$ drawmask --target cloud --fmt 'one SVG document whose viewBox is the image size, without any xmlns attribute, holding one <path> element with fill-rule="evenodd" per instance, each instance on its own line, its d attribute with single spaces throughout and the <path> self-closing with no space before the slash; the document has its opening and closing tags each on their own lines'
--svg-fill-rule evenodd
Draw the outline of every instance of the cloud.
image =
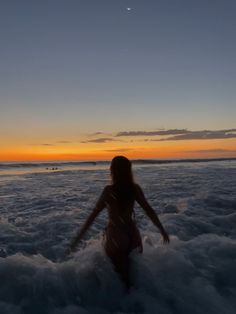
<svg viewBox="0 0 236 314">
<path fill-rule="evenodd" d="M 236 129 L 230 129 L 226 130 L 218 130 L 212 131 L 208 130 L 198 131 L 189 131 L 188 133 L 179 135 L 173 136 L 166 138 L 162 139 L 158 139 L 155 141 L 169 141 L 188 140 L 200 140 L 219 139 L 223 139 L 236 138 Z"/>
<path fill-rule="evenodd" d="M 105 138 L 99 138 L 91 140 L 82 141 L 81 143 L 104 143 L 112 141 L 116 141 L 115 139 L 111 138 L 103 137 Z"/>
<path fill-rule="evenodd" d="M 185 129 L 169 129 L 169 130 L 147 131 L 126 131 L 120 132 L 115 135 L 117 137 L 130 136 L 128 137 L 145 136 L 165 136 L 164 138 L 152 139 L 146 139 L 143 141 L 167 141 L 190 140 L 200 140 L 219 139 L 223 139 L 236 138 L 236 129 L 214 130 L 210 130 L 192 131 Z"/>
<path fill-rule="evenodd" d="M 155 138 L 138 139 L 138 141 L 152 142 L 165 141 L 170 141 L 193 140 L 202 140 L 221 139 L 225 139 L 236 138 L 236 129 L 212 130 L 207 130 L 193 131 L 186 129 L 173 129 L 163 130 L 159 130 L 149 131 L 122 131 L 117 133 L 113 136 L 110 134 L 105 134 L 110 136 L 104 137 L 100 137 L 92 139 L 81 141 L 81 143 L 104 143 L 114 141 L 118 141 L 117 137 L 130 137 L 129 141 L 133 142 L 136 137 L 140 137 L 145 136 L 153 137 Z M 100 135 L 106 133 L 100 132 L 96 132 L 89 135 L 90 136 L 95 136 Z M 128 141 L 122 140 L 123 143 Z"/>
<path fill-rule="evenodd" d="M 41 143 L 37 144 L 33 143 L 35 144 L 28 144 L 31 146 L 56 146 L 54 144 L 48 143 Z"/>
<path fill-rule="evenodd" d="M 88 134 L 88 136 L 92 137 L 95 136 L 99 136 L 107 134 L 101 131 L 97 131 L 99 132 L 96 132 Z"/>
<path fill-rule="evenodd" d="M 159 135 L 160 136 L 173 135 L 186 134 L 190 132 L 186 129 L 171 129 L 167 130 L 149 131 L 126 131 L 118 132 L 116 135 L 116 137 L 131 136 L 155 136 Z"/>
<path fill-rule="evenodd" d="M 58 141 L 56 142 L 62 144 L 66 144 L 73 143 L 71 141 L 63 140 L 62 141 Z"/>
</svg>

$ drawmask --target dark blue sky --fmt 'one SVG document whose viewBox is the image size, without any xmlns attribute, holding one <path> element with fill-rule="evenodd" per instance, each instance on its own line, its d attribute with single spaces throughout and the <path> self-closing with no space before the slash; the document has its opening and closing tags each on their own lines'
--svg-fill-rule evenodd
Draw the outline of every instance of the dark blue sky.
<svg viewBox="0 0 236 314">
<path fill-rule="evenodd" d="M 46 0 L 8 0 L 1 2 L 0 13 L 0 38 L 1 42 L 0 57 L 0 85 L 1 127 L 9 136 L 9 125 L 17 124 L 20 132 L 25 133 L 24 128 L 32 127 L 32 132 L 47 132 L 52 135 L 62 128 L 68 135 L 76 132 L 111 131 L 162 128 L 220 129 L 234 127 L 236 114 L 235 100 L 236 96 L 236 40 L 236 0 L 138 0 L 134 1 L 116 0 Z"/>
</svg>

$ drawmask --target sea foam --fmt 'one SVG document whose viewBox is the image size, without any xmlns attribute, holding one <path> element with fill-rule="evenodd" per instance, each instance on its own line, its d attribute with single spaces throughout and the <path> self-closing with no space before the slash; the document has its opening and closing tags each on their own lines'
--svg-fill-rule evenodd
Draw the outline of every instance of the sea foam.
<svg viewBox="0 0 236 314">
<path fill-rule="evenodd" d="M 102 212 L 84 238 L 76 253 L 66 257 L 64 253 L 72 237 L 91 211 L 96 200 L 109 178 L 108 169 L 79 170 L 39 173 L 32 172 L 27 174 L 10 176 L 1 180 L 0 201 L 1 216 L 0 221 L 0 314 L 72 314 L 76 313 L 95 314 L 119 313 L 198 314 L 206 313 L 213 314 L 235 314 L 236 306 L 236 277 L 235 273 L 236 253 L 236 162 L 216 162 L 205 164 L 193 164 L 145 166 L 138 165 L 134 167 L 136 180 L 141 184 L 150 203 L 155 209 L 171 237 L 170 245 L 163 245 L 160 234 L 140 208 L 136 207 L 136 220 L 142 235 L 145 252 L 141 255 L 135 252 L 131 255 L 131 271 L 132 287 L 128 295 L 123 285 L 105 254 L 102 245 L 103 232 L 107 218 L 106 211 Z"/>
</svg>

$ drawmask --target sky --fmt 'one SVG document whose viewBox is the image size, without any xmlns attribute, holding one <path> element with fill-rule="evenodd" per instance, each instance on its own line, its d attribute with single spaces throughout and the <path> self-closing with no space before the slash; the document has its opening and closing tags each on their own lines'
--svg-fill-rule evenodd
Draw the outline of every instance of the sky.
<svg viewBox="0 0 236 314">
<path fill-rule="evenodd" d="M 236 0 L 31 0 L 2 0 L 0 10 L 0 161 L 27 160 L 55 160 L 108 159 L 117 154 L 123 154 L 131 158 L 191 158 L 236 157 L 236 40 Z"/>
</svg>

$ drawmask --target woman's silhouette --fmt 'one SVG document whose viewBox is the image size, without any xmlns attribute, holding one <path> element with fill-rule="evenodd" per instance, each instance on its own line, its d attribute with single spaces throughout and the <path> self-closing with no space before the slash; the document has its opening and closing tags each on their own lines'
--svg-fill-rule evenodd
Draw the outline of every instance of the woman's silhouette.
<svg viewBox="0 0 236 314">
<path fill-rule="evenodd" d="M 147 201 L 142 190 L 138 184 L 134 183 L 133 178 L 131 162 L 124 156 L 117 156 L 112 159 L 110 170 L 111 172 L 112 184 L 105 187 L 94 209 L 81 229 L 71 243 L 69 251 L 73 251 L 76 247 L 77 244 L 99 213 L 106 207 L 108 211 L 108 224 L 105 232 L 104 247 L 106 253 L 111 260 L 115 269 L 120 275 L 127 287 L 129 287 L 129 255 L 132 250 L 137 249 L 141 254 L 142 250 L 142 240 L 133 218 L 134 212 L 134 206 L 135 200 L 142 207 L 147 215 L 159 229 L 163 237 L 164 244 L 169 242 L 169 237 L 154 211 Z"/>
</svg>

